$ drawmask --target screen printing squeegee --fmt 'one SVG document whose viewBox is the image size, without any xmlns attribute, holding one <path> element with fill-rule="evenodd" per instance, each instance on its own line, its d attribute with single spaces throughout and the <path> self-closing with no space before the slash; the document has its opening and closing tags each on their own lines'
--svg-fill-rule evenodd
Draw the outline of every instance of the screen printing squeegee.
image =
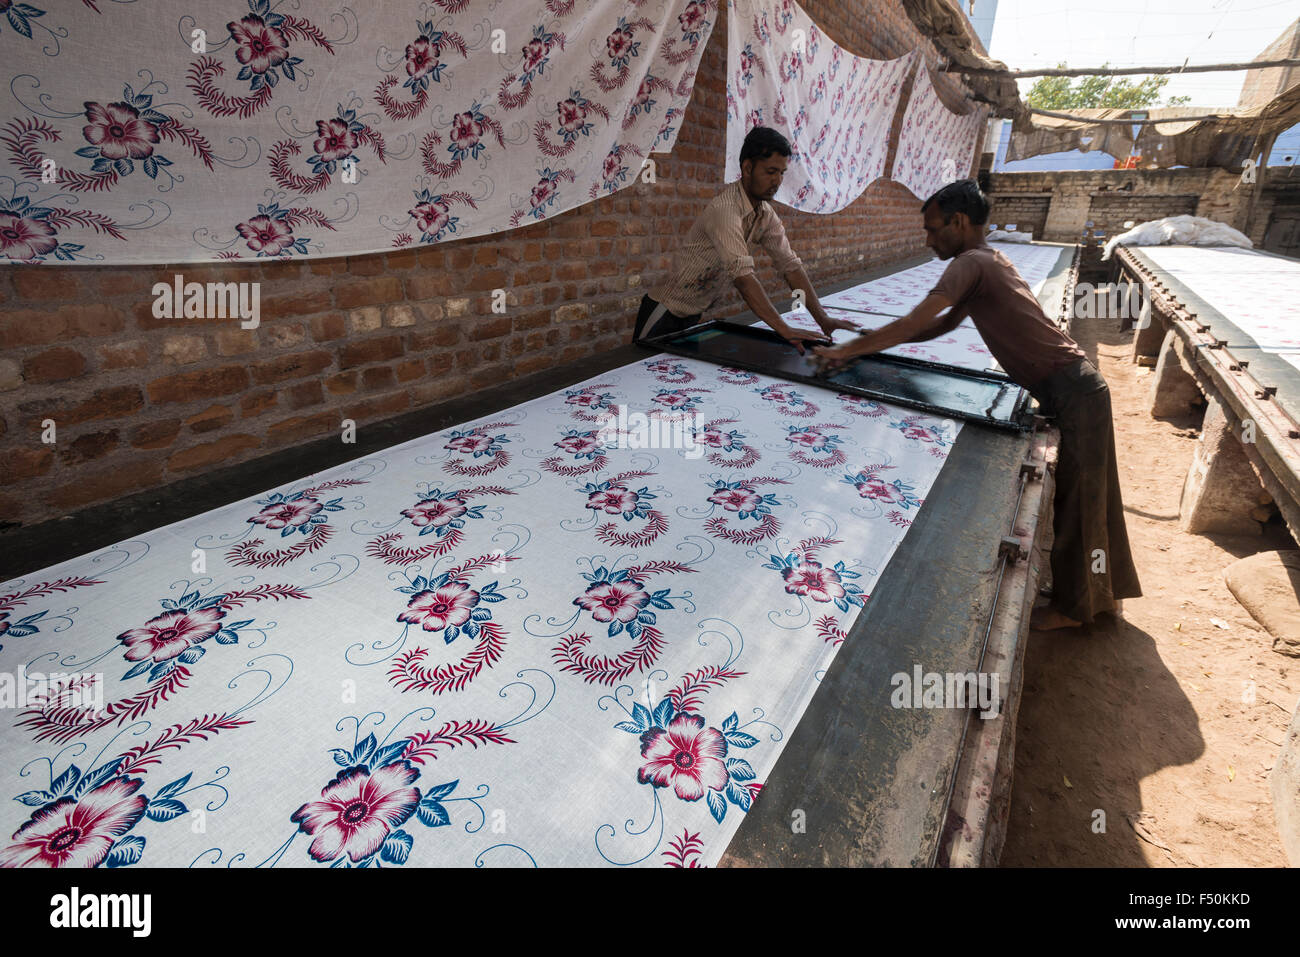
<svg viewBox="0 0 1300 957">
<path fill-rule="evenodd" d="M 770 375 L 823 388 L 835 388 L 851 394 L 1002 429 L 1025 432 L 1030 426 L 1027 392 L 1001 374 L 965 369 L 907 357 L 879 354 L 861 357 L 834 371 L 822 373 L 811 355 L 800 355 L 788 342 L 772 330 L 723 320 L 715 320 L 677 332 L 638 341 L 674 354 Z"/>
</svg>

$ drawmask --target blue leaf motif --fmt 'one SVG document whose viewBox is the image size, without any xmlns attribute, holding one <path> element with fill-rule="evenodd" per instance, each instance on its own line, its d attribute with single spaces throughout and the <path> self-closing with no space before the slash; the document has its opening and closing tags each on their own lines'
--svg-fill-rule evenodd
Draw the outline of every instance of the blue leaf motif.
<svg viewBox="0 0 1300 957">
<path fill-rule="evenodd" d="M 354 763 L 359 764 L 365 764 L 375 749 L 377 744 L 375 735 L 371 734 L 358 744 L 354 753 Z"/>
<path fill-rule="evenodd" d="M 745 781 L 754 779 L 756 775 L 749 763 L 743 759 L 731 758 L 726 761 L 726 765 L 729 773 L 732 778 L 738 781 Z"/>
<path fill-rule="evenodd" d="M 177 658 L 180 662 L 188 664 L 196 662 L 205 654 L 205 649 L 200 646 L 195 646 L 189 648 L 182 652 Z"/>
<path fill-rule="evenodd" d="M 155 800 L 172 798 L 181 791 L 191 778 L 192 774 L 186 774 L 185 776 L 172 782 L 160 789 L 157 793 Z"/>
<path fill-rule="evenodd" d="M 88 773 L 80 782 L 75 795 L 79 797 L 84 793 L 95 789 L 113 778 L 117 774 L 117 770 L 123 762 L 124 758 L 118 758 Z"/>
<path fill-rule="evenodd" d="M 376 769 L 392 764 L 401 758 L 408 746 L 408 739 L 404 739 L 379 749 L 376 753 L 371 764 Z"/>
<path fill-rule="evenodd" d="M 722 823 L 726 812 L 727 802 L 723 795 L 718 791 L 711 790 L 707 792 L 706 798 L 708 806 L 710 812 L 717 822 Z"/>
<path fill-rule="evenodd" d="M 187 808 L 182 802 L 172 799 L 165 799 L 160 801 L 156 800 L 146 807 L 145 816 L 152 820 L 163 822 L 173 819 L 187 812 Z"/>
<path fill-rule="evenodd" d="M 15 800 L 20 802 L 27 806 L 34 807 L 40 807 L 53 802 L 55 800 L 55 796 L 45 791 L 29 791 L 18 796 Z"/>
<path fill-rule="evenodd" d="M 430 788 L 426 793 L 423 800 L 430 803 L 436 803 L 451 794 L 459 784 L 459 779 L 452 781 L 452 782 Z"/>
<path fill-rule="evenodd" d="M 633 705 L 633 719 L 638 725 L 641 731 L 645 731 L 655 726 L 649 709 L 638 703 Z"/>
<path fill-rule="evenodd" d="M 653 714 L 652 718 L 654 726 L 667 729 L 672 720 L 674 712 L 671 697 L 665 697 L 656 708 Z"/>
<path fill-rule="evenodd" d="M 141 858 L 145 844 L 145 837 L 132 835 L 125 837 L 114 845 L 110 850 L 104 862 L 106 866 L 112 868 L 131 865 L 137 863 Z"/>
<path fill-rule="evenodd" d="M 724 738 L 731 746 L 742 748 L 750 748 L 759 743 L 757 738 L 743 732 L 736 730 L 724 731 Z"/>
<path fill-rule="evenodd" d="M 381 859 L 387 862 L 400 865 L 405 863 L 409 856 L 413 843 L 413 839 L 406 831 L 398 830 L 391 833 L 382 845 L 380 852 Z"/>
<path fill-rule="evenodd" d="M 416 808 L 417 816 L 422 823 L 429 827 L 437 827 L 450 825 L 450 816 L 443 805 L 435 801 L 426 802 L 422 801 Z"/>
</svg>

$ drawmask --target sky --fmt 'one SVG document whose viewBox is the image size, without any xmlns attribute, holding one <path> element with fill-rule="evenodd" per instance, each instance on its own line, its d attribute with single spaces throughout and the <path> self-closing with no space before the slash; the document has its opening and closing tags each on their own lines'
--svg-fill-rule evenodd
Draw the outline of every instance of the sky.
<svg viewBox="0 0 1300 957">
<path fill-rule="evenodd" d="M 1300 0 L 999 0 L 989 54 L 1014 69 L 1051 68 L 1063 61 L 1074 67 L 1172 65 L 1221 63 L 1247 61 L 1254 58 L 1300 16 Z M 1231 107 L 1238 102 L 1245 71 L 1225 73 L 1189 74 L 1172 77 L 1161 96 L 1191 95 L 1190 106 Z M 1022 96 L 1032 87 L 1033 79 L 1020 81 Z"/>
</svg>

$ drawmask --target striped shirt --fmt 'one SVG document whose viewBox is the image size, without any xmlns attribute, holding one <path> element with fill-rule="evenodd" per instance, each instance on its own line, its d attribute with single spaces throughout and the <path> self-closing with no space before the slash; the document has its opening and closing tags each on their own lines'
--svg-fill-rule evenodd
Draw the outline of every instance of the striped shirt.
<svg viewBox="0 0 1300 957">
<path fill-rule="evenodd" d="M 729 185 L 710 202 L 686 236 L 685 243 L 674 252 L 671 271 L 667 279 L 650 292 L 650 297 L 665 306 L 669 312 L 683 317 L 701 314 L 726 293 L 735 279 L 754 274 L 755 266 L 750 246 L 762 246 L 771 257 L 779 274 L 783 275 L 802 264 L 790 247 L 784 229 L 770 204 L 761 200 L 755 206 L 738 180 Z"/>
</svg>

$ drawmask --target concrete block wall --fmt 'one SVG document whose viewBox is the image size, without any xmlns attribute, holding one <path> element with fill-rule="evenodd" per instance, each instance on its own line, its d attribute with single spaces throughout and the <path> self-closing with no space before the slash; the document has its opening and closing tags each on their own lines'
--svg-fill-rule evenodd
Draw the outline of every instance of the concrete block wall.
<svg viewBox="0 0 1300 957">
<path fill-rule="evenodd" d="M 726 11 L 723 5 L 705 52 L 675 150 L 657 157 L 657 183 L 641 184 L 549 220 L 502 234 L 366 256 L 323 260 L 144 267 L 0 266 L 0 529 L 41 521 L 338 433 L 342 419 L 354 419 L 358 427 L 628 342 L 641 294 L 667 273 L 671 251 L 705 205 L 724 184 Z M 779 209 L 791 240 L 814 282 L 828 282 L 925 252 L 917 197 L 883 178 L 847 209 L 826 217 Z M 922 45 L 932 66 L 939 57 L 913 27 L 898 0 L 806 0 L 804 8 L 832 41 L 865 58 L 893 58 Z M 244 331 L 232 320 L 154 319 L 151 288 L 179 272 L 188 281 L 261 282 L 261 326 Z M 937 88 L 955 109 L 965 95 L 954 78 L 940 74 Z M 760 253 L 761 279 L 773 298 L 787 290 Z M 507 314 L 491 313 L 491 289 L 507 290 Z M 717 316 L 741 311 L 735 292 L 714 308 Z M 58 441 L 42 443 L 42 422 L 55 421 Z M 895 119 L 894 142 L 911 87 L 907 87 Z"/>
</svg>

